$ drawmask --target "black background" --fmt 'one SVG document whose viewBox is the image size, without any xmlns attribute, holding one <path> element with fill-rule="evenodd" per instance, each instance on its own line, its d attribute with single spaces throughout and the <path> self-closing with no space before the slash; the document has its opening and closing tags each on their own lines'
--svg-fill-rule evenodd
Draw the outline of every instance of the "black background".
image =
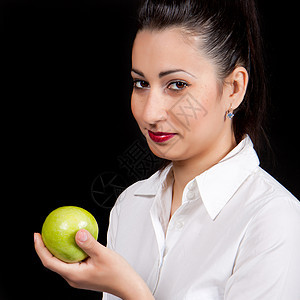
<svg viewBox="0 0 300 300">
<path fill-rule="evenodd" d="M 151 174 L 149 170 L 135 174 L 120 162 L 120 157 L 126 158 L 129 149 L 137 144 L 144 154 L 148 151 L 130 111 L 130 94 L 131 90 L 130 69 L 131 44 L 135 33 L 135 17 L 137 1 L 29 1 L 1 1 L 0 11 L 1 79 L 2 163 L 3 184 L 1 202 L 1 227 L 0 244 L 2 261 L 0 271 L 0 299 L 7 300 L 23 298 L 38 299 L 100 299 L 99 293 L 73 289 L 59 276 L 43 268 L 34 251 L 33 244 L 33 232 L 40 231 L 45 217 L 55 208 L 65 205 L 77 205 L 85 208 L 95 215 L 100 227 L 99 241 L 105 244 L 109 210 L 113 203 L 104 201 L 117 191 L 113 186 L 107 187 L 105 194 L 96 199 L 94 191 L 100 188 L 92 184 L 99 182 L 99 178 L 109 182 L 111 178 L 117 177 L 117 185 L 121 189 L 138 179 Z M 300 193 L 298 182 L 299 176 L 298 135 L 298 82 L 296 67 L 298 42 L 296 38 L 298 31 L 294 9 L 277 2 L 262 1 L 259 5 L 262 16 L 271 96 L 269 135 L 274 154 L 274 162 L 262 157 L 262 166 L 277 179 L 298 198 Z M 137 152 L 133 158 L 137 161 L 139 157 Z"/>
</svg>

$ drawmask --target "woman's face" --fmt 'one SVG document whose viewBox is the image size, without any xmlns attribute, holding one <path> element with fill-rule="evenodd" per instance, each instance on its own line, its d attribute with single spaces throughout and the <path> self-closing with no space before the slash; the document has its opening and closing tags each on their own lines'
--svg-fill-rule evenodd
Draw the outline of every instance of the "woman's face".
<svg viewBox="0 0 300 300">
<path fill-rule="evenodd" d="M 133 114 L 142 132 L 146 138 L 151 151 L 157 156 L 174 161 L 184 160 L 207 153 L 214 147 L 222 147 L 220 142 L 227 138 L 232 138 L 233 134 L 231 121 L 225 118 L 226 112 L 230 107 L 229 100 L 225 97 L 217 77 L 216 66 L 198 50 L 197 40 L 187 40 L 180 29 L 167 29 L 162 31 L 153 31 L 145 30 L 138 32 L 134 43 L 132 55 L 132 75 L 134 83 L 131 106 Z"/>
</svg>

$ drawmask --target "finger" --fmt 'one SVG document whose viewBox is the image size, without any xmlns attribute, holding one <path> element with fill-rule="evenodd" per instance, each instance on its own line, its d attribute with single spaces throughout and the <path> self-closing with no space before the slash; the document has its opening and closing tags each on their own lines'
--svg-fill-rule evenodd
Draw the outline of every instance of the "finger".
<svg viewBox="0 0 300 300">
<path fill-rule="evenodd" d="M 34 236 L 34 244 L 37 254 L 45 267 L 63 276 L 64 276 L 69 273 L 68 272 L 69 265 L 63 262 L 52 255 L 49 251 L 44 244 L 41 236 L 39 233 L 35 233 Z"/>
<path fill-rule="evenodd" d="M 104 246 L 97 242 L 94 238 L 87 230 L 81 229 L 76 234 L 75 239 L 78 246 L 88 255 L 92 258 L 93 257 L 97 257 L 99 256 L 99 252 L 105 248 Z"/>
</svg>

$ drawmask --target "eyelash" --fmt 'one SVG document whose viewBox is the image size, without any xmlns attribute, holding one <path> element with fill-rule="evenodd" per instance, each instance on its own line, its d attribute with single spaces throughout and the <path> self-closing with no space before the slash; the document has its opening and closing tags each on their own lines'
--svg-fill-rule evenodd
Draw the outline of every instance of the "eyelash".
<svg viewBox="0 0 300 300">
<path fill-rule="evenodd" d="M 179 80 L 175 81 L 173 81 L 168 84 L 167 87 L 170 90 L 175 92 L 179 92 L 190 86 L 187 82 Z M 133 80 L 133 88 L 136 89 L 141 90 L 145 89 L 149 89 L 149 83 L 146 81 L 138 79 L 134 79 L 136 80 Z M 184 86 L 183 88 L 179 88 L 175 89 L 170 88 L 171 85 L 175 85 L 178 84 L 183 84 Z M 141 84 L 147 85 L 147 87 L 139 87 L 136 85 L 140 83 Z"/>
<path fill-rule="evenodd" d="M 138 87 L 137 84 L 140 83 L 140 84 L 142 83 L 149 86 L 148 82 L 147 82 L 143 80 L 136 79 L 134 80 L 133 81 L 133 87 L 137 89 L 146 89 L 149 87 Z"/>
</svg>

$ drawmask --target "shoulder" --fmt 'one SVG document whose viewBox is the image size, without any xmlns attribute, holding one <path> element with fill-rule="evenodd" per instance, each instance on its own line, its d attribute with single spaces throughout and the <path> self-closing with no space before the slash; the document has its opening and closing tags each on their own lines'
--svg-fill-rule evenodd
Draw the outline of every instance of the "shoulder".
<svg viewBox="0 0 300 300">
<path fill-rule="evenodd" d="M 257 191 L 257 192 L 261 194 L 261 198 L 262 204 L 273 206 L 281 205 L 283 209 L 285 207 L 290 208 L 299 212 L 300 207 L 300 203 L 296 197 L 292 194 L 282 185 L 273 177 L 263 169 L 259 167 L 255 173 L 253 180 L 254 180 L 254 185 Z"/>
<path fill-rule="evenodd" d="M 238 298 L 243 291 L 246 298 L 251 297 L 256 293 L 260 299 L 299 299 L 299 290 L 300 242 L 300 203 L 295 197 L 270 175 L 259 167 L 246 181 L 244 185 L 242 217 L 249 217 L 239 243 L 237 254 L 234 267 L 234 272 L 227 286 L 227 292 L 230 298 Z M 247 297 L 247 291 L 250 293 Z"/>
<path fill-rule="evenodd" d="M 297 239 L 300 246 L 300 203 L 297 198 L 293 196 L 290 192 L 268 173 L 259 167 L 251 180 L 253 182 L 248 186 L 251 188 L 252 200 L 254 202 L 257 209 L 249 224 L 248 233 L 251 232 L 263 236 L 273 237 L 277 242 L 290 239 L 294 240 Z"/>
</svg>

